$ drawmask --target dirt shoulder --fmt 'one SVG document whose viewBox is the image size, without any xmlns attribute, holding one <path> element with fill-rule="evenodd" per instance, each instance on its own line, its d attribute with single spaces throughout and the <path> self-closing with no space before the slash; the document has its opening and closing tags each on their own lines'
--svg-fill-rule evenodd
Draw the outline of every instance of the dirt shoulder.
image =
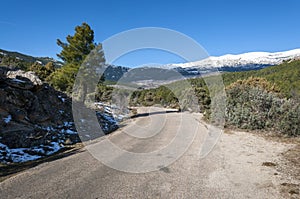
<svg viewBox="0 0 300 199">
<path fill-rule="evenodd" d="M 295 141 L 294 142 L 294 146 L 282 154 L 284 159 L 286 160 L 286 164 L 280 165 L 280 171 L 281 171 L 286 174 L 286 175 L 290 180 L 289 182 L 283 183 L 281 184 L 282 192 L 294 198 L 300 198 L 300 144 L 299 140 Z"/>
<path fill-rule="evenodd" d="M 226 129 L 223 137 L 220 142 L 220 146 L 224 148 L 225 151 L 227 151 L 225 157 L 231 161 L 235 162 L 235 164 L 232 163 L 230 168 L 235 174 L 239 169 L 243 168 L 244 172 L 248 172 L 248 173 L 260 171 L 260 178 L 265 180 L 257 187 L 260 189 L 266 189 L 273 188 L 279 191 L 283 198 L 300 198 L 300 140 L 299 138 L 284 137 L 280 135 L 268 132 L 243 132 L 236 130 L 232 130 Z M 238 164 L 244 164 L 240 168 L 235 166 Z M 235 180 L 238 179 L 242 176 L 236 176 Z M 249 181 L 253 180 L 249 174 Z M 233 150 L 230 153 L 229 150 Z"/>
</svg>

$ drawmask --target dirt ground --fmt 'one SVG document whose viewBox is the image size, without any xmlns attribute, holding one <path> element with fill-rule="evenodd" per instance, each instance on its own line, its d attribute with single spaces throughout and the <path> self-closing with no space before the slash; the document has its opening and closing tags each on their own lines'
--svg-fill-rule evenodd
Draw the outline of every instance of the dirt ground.
<svg viewBox="0 0 300 199">
<path fill-rule="evenodd" d="M 253 141 L 255 141 L 257 149 L 261 147 L 261 151 L 257 150 L 257 152 L 263 153 L 264 150 L 269 147 L 271 149 L 270 153 L 270 157 L 275 154 L 278 157 L 274 157 L 272 161 L 264 161 L 261 166 L 272 168 L 274 169 L 274 175 L 278 177 L 278 181 L 277 185 L 279 188 L 282 195 L 286 198 L 296 199 L 300 198 L 300 138 L 282 136 L 282 135 L 272 132 L 250 131 L 249 132 L 245 132 L 245 134 L 249 142 L 251 142 L 249 138 L 252 137 Z M 225 129 L 225 134 L 229 135 L 233 134 L 237 135 L 242 133 L 240 129 Z M 256 139 L 261 140 L 265 140 L 265 146 L 259 146 Z M 261 159 L 266 157 L 258 157 Z"/>
</svg>

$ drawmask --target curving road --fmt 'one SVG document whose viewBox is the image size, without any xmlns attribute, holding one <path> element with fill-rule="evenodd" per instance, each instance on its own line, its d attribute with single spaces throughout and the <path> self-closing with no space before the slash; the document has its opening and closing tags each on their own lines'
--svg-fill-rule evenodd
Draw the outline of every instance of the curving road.
<svg viewBox="0 0 300 199">
<path fill-rule="evenodd" d="M 285 150 L 287 146 L 276 144 L 276 146 L 266 140 L 245 133 L 223 134 L 221 139 L 211 153 L 206 158 L 199 158 L 199 149 L 207 133 L 207 126 L 200 122 L 200 114 L 170 112 L 164 113 L 162 109 L 153 109 L 139 108 L 140 116 L 130 120 L 127 126 L 95 143 L 89 144 L 86 149 L 74 155 L 51 162 L 45 163 L 21 173 L 4 181 L 0 185 L 0 198 L 114 198 L 281 198 L 278 186 L 282 177 L 281 174 L 274 176 L 274 168 L 261 167 L 261 163 L 265 161 L 274 161 L 281 152 Z M 104 149 L 100 147 L 102 140 L 108 140 L 124 152 L 114 154 L 105 150 L 99 155 L 98 151 Z M 155 152 L 152 158 L 145 158 L 143 162 L 139 159 L 128 159 L 126 151 L 136 154 L 142 154 Z M 121 168 L 122 171 L 108 167 L 96 159 L 105 157 L 109 160 L 105 163 Z M 185 144 L 193 135 L 188 132 L 196 132 L 191 146 L 185 151 Z M 173 142 L 177 143 L 173 146 L 174 151 L 160 151 L 169 146 Z M 135 173 L 123 172 L 131 169 L 141 172 L 145 169 L 152 172 Z M 175 156 L 184 149 L 185 153 L 179 159 Z M 150 115 L 142 114 L 151 111 Z M 170 162 L 174 162 L 166 167 Z"/>
</svg>

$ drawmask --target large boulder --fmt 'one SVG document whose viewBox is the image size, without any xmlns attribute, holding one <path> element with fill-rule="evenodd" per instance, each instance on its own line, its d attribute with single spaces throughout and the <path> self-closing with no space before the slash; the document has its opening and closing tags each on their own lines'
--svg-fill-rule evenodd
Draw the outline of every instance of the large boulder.
<svg viewBox="0 0 300 199">
<path fill-rule="evenodd" d="M 26 72 L 21 70 L 17 70 L 13 71 L 9 71 L 6 73 L 6 77 L 12 79 L 16 79 L 25 81 L 30 82 L 34 85 L 43 85 L 43 83 L 40 79 L 34 72 L 30 71 Z M 30 81 L 27 81 L 28 80 Z"/>
</svg>

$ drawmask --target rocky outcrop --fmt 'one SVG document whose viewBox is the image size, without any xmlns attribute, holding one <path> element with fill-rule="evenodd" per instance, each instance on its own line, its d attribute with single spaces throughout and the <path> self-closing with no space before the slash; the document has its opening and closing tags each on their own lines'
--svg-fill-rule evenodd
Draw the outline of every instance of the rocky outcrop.
<svg viewBox="0 0 300 199">
<path fill-rule="evenodd" d="M 24 124 L 37 124 L 45 126 L 54 125 L 59 125 L 64 122 L 68 122 L 72 120 L 71 113 L 71 99 L 65 94 L 57 91 L 47 84 L 43 84 L 41 80 L 32 72 L 16 71 L 6 71 L 2 68 L 0 68 L 0 74 L 4 74 L 0 83 L 0 117 L 3 117 L 0 121 L 3 124 L 3 119 L 11 115 L 13 121 Z M 1 127 L 3 133 L 3 125 Z"/>
<path fill-rule="evenodd" d="M 33 72 L 26 72 L 19 70 L 11 70 L 0 66 L 0 162 L 20 162 L 39 158 L 57 151 L 69 144 L 73 144 L 81 141 L 76 131 L 72 115 L 72 101 L 67 95 L 56 90 L 47 84 L 42 82 Z M 110 121 L 104 117 L 99 117 L 99 121 L 101 126 L 105 127 L 104 132 L 107 133 L 117 128 L 117 125 L 112 116 Z"/>
</svg>

